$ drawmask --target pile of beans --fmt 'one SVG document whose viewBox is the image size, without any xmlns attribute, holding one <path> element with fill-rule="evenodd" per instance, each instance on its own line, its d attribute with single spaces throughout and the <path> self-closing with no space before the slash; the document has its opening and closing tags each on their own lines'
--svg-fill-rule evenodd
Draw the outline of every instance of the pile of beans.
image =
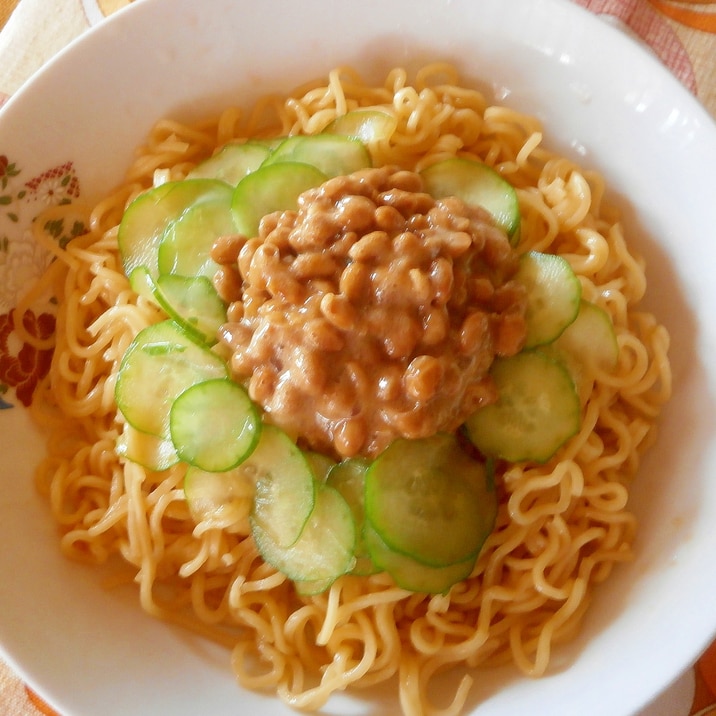
<svg viewBox="0 0 716 716">
<path fill-rule="evenodd" d="M 397 436 L 416 438 L 456 429 L 476 408 L 495 400 L 494 388 L 487 373 L 495 356 L 509 356 L 521 350 L 525 335 L 525 291 L 512 279 L 518 260 L 505 234 L 495 227 L 487 213 L 454 197 L 436 200 L 424 192 L 420 175 L 394 167 L 382 167 L 335 178 L 301 195 L 297 211 L 276 212 L 262 218 L 258 237 L 226 236 L 216 241 L 211 255 L 221 266 L 214 283 L 230 309 L 220 339 L 231 349 L 231 369 L 274 424 L 279 425 L 306 447 L 339 457 L 358 455 L 376 456 Z"/>
</svg>

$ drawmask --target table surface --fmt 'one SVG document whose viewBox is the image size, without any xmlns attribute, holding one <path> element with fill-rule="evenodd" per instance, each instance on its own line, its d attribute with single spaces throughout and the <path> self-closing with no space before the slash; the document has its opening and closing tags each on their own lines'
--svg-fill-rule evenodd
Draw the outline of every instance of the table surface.
<svg viewBox="0 0 716 716">
<path fill-rule="evenodd" d="M 702 103 L 716 119 L 716 3 L 709 0 L 572 0 L 578 4 L 618 24 L 638 40 L 647 44 L 673 73 Z M 90 27 L 133 1 L 131 0 L 0 0 L 0 105 L 10 96 L 38 69 L 70 41 Z M 665 694 L 639 716 L 716 716 L 716 642 L 701 657 Z M 0 714 L 7 716 L 58 716 L 28 688 L 9 666 L 0 660 Z"/>
</svg>

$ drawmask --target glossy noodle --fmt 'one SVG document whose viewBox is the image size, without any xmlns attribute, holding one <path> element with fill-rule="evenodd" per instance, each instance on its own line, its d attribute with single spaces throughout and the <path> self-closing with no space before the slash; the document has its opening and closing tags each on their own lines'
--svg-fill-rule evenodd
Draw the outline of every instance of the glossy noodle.
<svg viewBox="0 0 716 716">
<path fill-rule="evenodd" d="M 20 312 L 47 294 L 59 298 L 52 370 L 33 403 L 34 418 L 48 431 L 48 450 L 36 477 L 60 529 L 62 552 L 73 558 L 113 566 L 111 582 L 136 581 L 142 607 L 152 615 L 174 621 L 229 647 L 238 681 L 250 689 L 269 689 L 293 707 L 318 710 L 334 692 L 397 679 L 401 708 L 405 714 L 460 714 L 473 680 L 484 678 L 479 667 L 511 663 L 530 677 L 546 674 L 556 646 L 576 635 L 595 585 L 606 580 L 615 565 L 630 560 L 637 524 L 628 507 L 629 487 L 643 452 L 653 439 L 656 419 L 671 390 L 667 333 L 653 316 L 637 308 L 646 288 L 643 262 L 628 246 L 615 210 L 606 202 L 603 178 L 544 148 L 539 120 L 504 107 L 490 106 L 479 92 L 461 86 L 452 67 L 433 64 L 410 78 L 401 68 L 390 71 L 382 85 L 368 86 L 352 68 L 335 69 L 324 80 L 300 88 L 288 97 L 266 97 L 248 113 L 229 108 L 213 121 L 192 127 L 164 119 L 155 126 L 124 181 L 110 196 L 93 207 L 57 207 L 51 215 L 84 221 L 89 230 L 60 250 L 37 221 L 36 236 L 56 257 L 42 282 L 17 306 Z M 118 363 L 139 329 L 165 318 L 158 308 L 131 292 L 117 251 L 117 227 L 127 203 L 157 182 L 179 178 L 229 140 L 319 132 L 337 116 L 356 108 L 376 106 L 394 115 L 398 126 L 392 137 L 369 145 L 375 165 L 396 164 L 413 171 L 456 154 L 478 158 L 497 169 L 517 189 L 522 217 L 520 251 L 531 249 L 562 254 L 578 274 L 584 298 L 607 310 L 614 324 L 620 349 L 617 370 L 597 376 L 584 408 L 581 429 L 545 464 L 509 464 L 498 478 L 500 503 L 496 527 L 486 542 L 471 576 L 444 595 L 417 594 L 398 589 L 386 574 L 341 577 L 325 594 L 300 598 L 289 580 L 261 561 L 249 532 L 250 495 L 237 501 L 234 513 L 195 524 L 184 499 L 182 465 L 157 474 L 117 457 L 115 443 L 124 426 L 113 399 Z M 466 669 L 448 703 L 430 689 L 434 676 L 455 665 Z"/>
</svg>

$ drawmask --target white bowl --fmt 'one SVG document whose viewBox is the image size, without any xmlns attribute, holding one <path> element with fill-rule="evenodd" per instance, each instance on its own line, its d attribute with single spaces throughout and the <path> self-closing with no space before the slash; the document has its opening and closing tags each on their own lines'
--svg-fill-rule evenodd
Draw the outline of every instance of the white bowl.
<svg viewBox="0 0 716 716">
<path fill-rule="evenodd" d="M 0 206 L 0 315 L 8 312 L 22 286 L 38 274 L 44 260 L 28 239 L 28 228 L 53 180 L 46 176 L 37 191 L 16 200 L 17 187 L 55 167 L 78 179 L 84 199 L 97 199 L 119 181 L 147 130 L 160 117 L 198 118 L 237 101 L 247 105 L 266 91 L 290 88 L 339 64 L 355 64 L 369 78 L 394 65 L 416 67 L 433 58 L 454 61 L 466 79 L 500 102 L 539 116 L 546 127 L 548 145 L 603 173 L 624 216 L 629 237 L 648 258 L 648 308 L 656 312 L 673 336 L 674 397 L 664 414 L 659 439 L 644 463 L 633 490 L 632 505 L 640 521 L 636 562 L 620 567 L 598 591 L 579 638 L 558 652 L 557 667 L 541 680 L 527 680 L 508 668 L 478 678 L 469 707 L 481 716 L 524 714 L 623 716 L 637 712 L 692 663 L 716 632 L 716 528 L 716 320 L 716 255 L 713 214 L 716 182 L 716 128 L 706 113 L 649 52 L 581 8 L 562 0 L 322 0 L 242 2 L 237 0 L 140 0 L 80 39 L 42 70 L 0 112 L 0 152 L 22 173 L 7 177 L 12 204 Z M 226 652 L 142 614 L 132 590 L 103 591 L 97 571 L 66 562 L 59 554 L 54 524 L 32 485 L 31 471 L 43 448 L 12 390 L 3 401 L 14 406 L 0 411 L 0 641 L 5 654 L 31 685 L 65 716 L 194 714 L 291 713 L 276 699 L 242 691 L 233 680 Z M 366 701 L 340 696 L 330 702 L 327 713 L 394 713 L 398 705 L 385 690 Z"/>
</svg>

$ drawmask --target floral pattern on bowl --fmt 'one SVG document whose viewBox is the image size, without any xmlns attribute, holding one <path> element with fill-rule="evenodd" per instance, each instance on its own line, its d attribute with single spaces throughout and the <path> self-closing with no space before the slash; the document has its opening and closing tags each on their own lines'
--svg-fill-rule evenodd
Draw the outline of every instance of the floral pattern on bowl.
<svg viewBox="0 0 716 716">
<path fill-rule="evenodd" d="M 19 296 L 42 275 L 52 260 L 51 254 L 36 241 L 30 228 L 37 217 L 48 207 L 75 202 L 80 196 L 80 183 L 72 161 L 51 167 L 25 180 L 22 167 L 6 155 L 0 153 L 0 409 L 6 409 L 18 404 L 29 406 L 37 384 L 49 372 L 52 350 L 41 350 L 20 338 L 16 328 L 21 324 L 27 333 L 39 339 L 46 339 L 54 333 L 55 321 L 51 303 L 37 312 L 28 310 L 20 317 L 14 307 Z M 60 220 L 47 222 L 43 229 L 61 248 L 74 237 L 85 232 L 85 227 L 80 221 L 68 226 Z"/>
</svg>

